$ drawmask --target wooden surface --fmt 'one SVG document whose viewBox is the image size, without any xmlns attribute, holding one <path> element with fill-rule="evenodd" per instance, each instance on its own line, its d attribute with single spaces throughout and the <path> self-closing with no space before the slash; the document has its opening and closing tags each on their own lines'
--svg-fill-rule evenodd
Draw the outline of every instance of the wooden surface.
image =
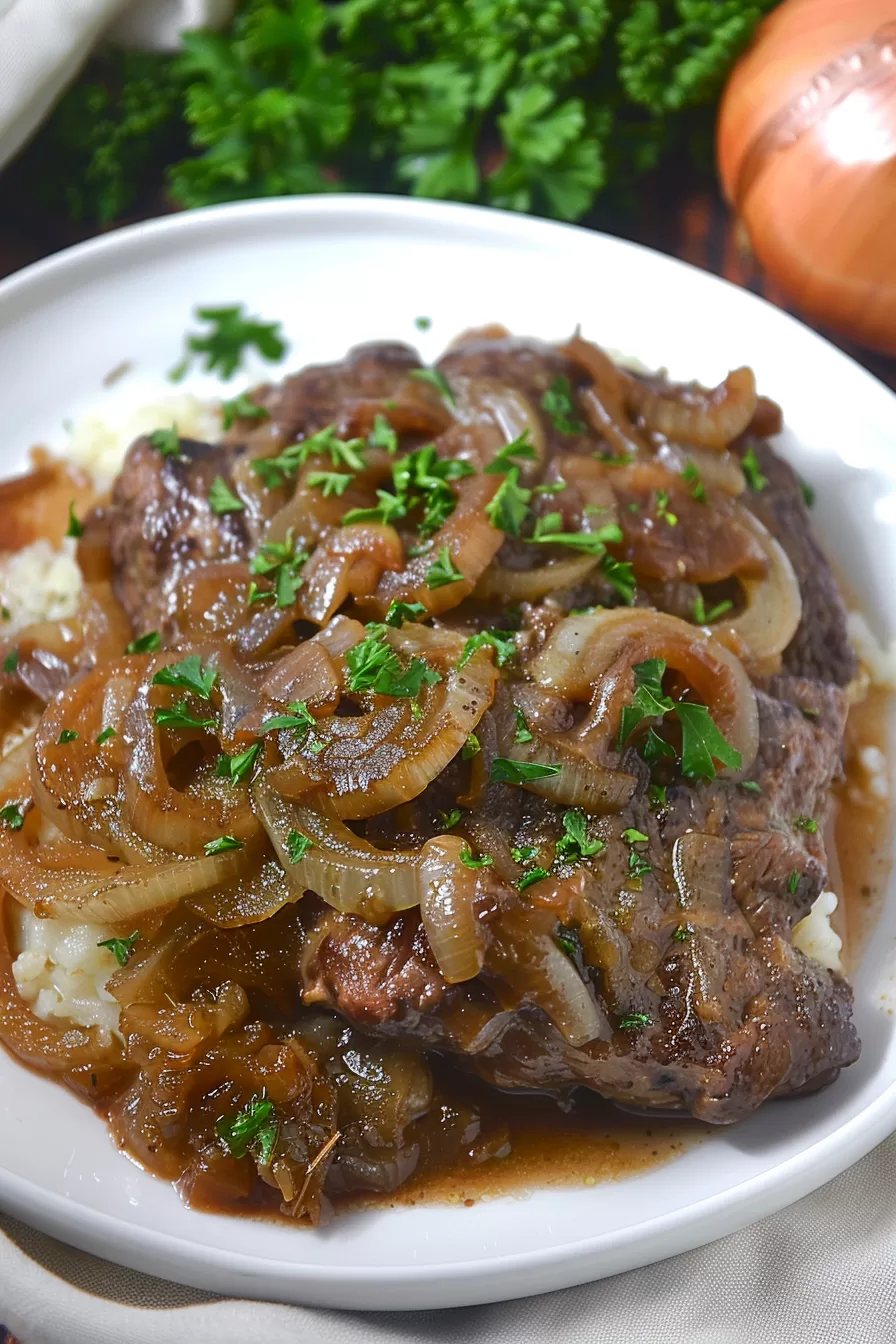
<svg viewBox="0 0 896 1344">
<path fill-rule="evenodd" d="M 658 181 L 645 191 L 635 214 L 619 224 L 609 221 L 608 229 L 720 275 L 787 309 L 788 305 L 776 288 L 765 282 L 732 217 L 715 191 L 709 188 L 678 190 L 669 182 Z M 32 219 L 26 223 L 0 203 L 0 278 L 67 245 L 73 239 L 67 228 L 46 222 L 36 226 Z M 896 391 L 896 361 L 833 339 L 835 342 Z M 17 1344 L 13 1339 L 0 1327 L 0 1344 Z M 2 196 L 2 181 L 0 177 L 0 200 Z"/>
</svg>

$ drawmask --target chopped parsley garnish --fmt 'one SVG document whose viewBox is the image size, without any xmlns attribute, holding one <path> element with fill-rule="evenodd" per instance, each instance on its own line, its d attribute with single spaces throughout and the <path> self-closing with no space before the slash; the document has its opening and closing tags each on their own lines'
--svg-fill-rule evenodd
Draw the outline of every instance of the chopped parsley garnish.
<svg viewBox="0 0 896 1344">
<path fill-rule="evenodd" d="M 787 890 L 789 894 L 794 895 L 797 893 L 801 875 L 799 871 L 795 870 L 790 872 L 787 882 Z"/>
<path fill-rule="evenodd" d="M 504 474 L 516 468 L 512 458 L 521 461 L 538 461 L 538 455 L 529 438 L 529 431 L 527 427 L 517 438 L 501 447 L 491 462 L 484 469 L 484 474 Z"/>
<path fill-rule="evenodd" d="M 761 787 L 756 781 L 750 780 L 741 781 L 741 787 L 745 790 L 753 793 L 760 794 L 762 791 Z"/>
<path fill-rule="evenodd" d="M 461 756 L 463 760 L 470 760 L 481 752 L 481 745 L 478 736 L 474 733 L 470 733 L 465 742 L 461 752 Z"/>
<path fill-rule="evenodd" d="M 461 851 L 461 861 L 466 868 L 476 870 L 493 864 L 493 857 L 486 855 L 482 855 L 478 858 L 474 857 L 469 845 L 465 841 Z"/>
<path fill-rule="evenodd" d="M 216 728 L 216 722 L 214 718 L 200 718 L 190 712 L 185 698 L 170 709 L 156 708 L 154 718 L 157 725 L 173 730 L 211 730 Z"/>
<path fill-rule="evenodd" d="M 595 459 L 607 465 L 616 466 L 628 465 L 634 461 L 634 454 L 630 453 L 615 454 L 606 450 L 594 452 L 592 455 Z"/>
<path fill-rule="evenodd" d="M 133 640 L 126 646 L 125 653 L 131 655 L 155 652 L 161 649 L 162 641 L 159 632 L 151 631 Z"/>
<path fill-rule="evenodd" d="M 574 930 L 568 929 L 561 925 L 558 929 L 554 936 L 554 940 L 558 947 L 572 960 L 576 959 L 580 950 L 580 944 L 578 939 Z"/>
<path fill-rule="evenodd" d="M 652 1019 L 649 1014 L 641 1012 L 636 1012 L 624 1015 L 619 1020 L 619 1028 L 625 1030 L 642 1030 L 652 1025 Z"/>
<path fill-rule="evenodd" d="M 393 628 L 400 629 L 405 622 L 416 622 L 420 616 L 426 616 L 427 610 L 424 604 L 416 601 L 409 603 L 395 599 L 391 602 L 384 618 L 384 623 Z"/>
<path fill-rule="evenodd" d="M 426 576 L 427 586 L 431 589 L 436 589 L 460 581 L 464 581 L 465 577 L 454 564 L 447 545 L 440 548 L 436 559 L 430 567 Z"/>
<path fill-rule="evenodd" d="M 521 533 L 521 528 L 528 516 L 532 491 L 519 485 L 519 473 L 517 468 L 511 467 L 507 472 L 499 488 L 485 508 L 486 515 L 493 526 L 510 536 L 519 537 Z"/>
<path fill-rule="evenodd" d="M 367 442 L 370 447 L 382 447 L 390 454 L 396 453 L 398 446 L 398 436 L 389 421 L 383 414 L 378 412 L 375 417 L 373 428 L 368 436 Z"/>
<path fill-rule="evenodd" d="M 656 810 L 667 806 L 667 797 L 668 785 L 650 784 L 648 791 L 648 795 L 651 808 Z"/>
<path fill-rule="evenodd" d="M 762 491 L 768 486 L 768 479 L 762 472 L 754 449 L 752 445 L 742 459 L 741 465 L 750 488 L 757 493 Z"/>
<path fill-rule="evenodd" d="M 126 938 L 115 937 L 97 942 L 97 946 L 108 949 L 114 956 L 120 967 L 125 967 L 135 952 L 135 946 L 140 937 L 140 931 L 136 931 Z"/>
<path fill-rule="evenodd" d="M 290 608 L 295 602 L 298 592 L 304 582 L 300 572 L 308 557 L 308 552 L 295 549 L 290 531 L 285 541 L 263 543 L 250 559 L 250 572 L 266 578 L 273 586 L 272 590 L 250 593 L 250 600 L 261 600 L 265 597 L 274 595 L 278 609 Z"/>
<path fill-rule="evenodd" d="M 11 675 L 15 673 L 18 667 L 19 659 L 19 649 L 16 647 L 8 651 L 3 660 L 2 666 L 4 673 Z"/>
<path fill-rule="evenodd" d="M 228 485 L 221 476 L 216 476 L 209 489 L 208 498 L 210 507 L 215 514 L 222 515 L 229 513 L 243 511 L 245 507 L 243 502 Z"/>
<path fill-rule="evenodd" d="M 222 1117 L 215 1123 L 215 1134 L 227 1154 L 241 1160 L 251 1152 L 261 1166 L 269 1166 L 277 1143 L 279 1128 L 274 1103 L 262 1093 L 251 1098 L 239 1111 L 228 1117 Z"/>
<path fill-rule="evenodd" d="M 305 702 L 293 702 L 288 707 L 288 713 L 277 715 L 264 721 L 260 730 L 262 734 L 277 730 L 294 729 L 300 729 L 306 732 L 316 727 L 316 720 L 309 710 Z"/>
<path fill-rule="evenodd" d="M 523 864 L 530 862 L 536 857 L 539 852 L 539 847 L 532 845 L 524 845 L 526 846 L 511 847 L 511 856 L 516 863 Z"/>
<path fill-rule="evenodd" d="M 541 401 L 541 406 L 551 419 L 557 431 L 566 436 L 578 435 L 585 432 L 586 427 L 583 421 L 576 415 L 572 397 L 572 389 L 568 378 L 560 374 L 544 394 Z"/>
<path fill-rule="evenodd" d="M 419 316 L 414 319 L 414 324 L 418 330 L 425 331 L 429 329 L 432 321 L 431 318 L 424 316 Z"/>
<path fill-rule="evenodd" d="M 549 875 L 547 870 L 542 867 L 535 867 L 523 874 L 521 878 L 515 884 L 518 890 L 523 891 L 532 885 L 544 879 Z"/>
<path fill-rule="evenodd" d="M 148 436 L 149 441 L 152 446 L 161 456 L 178 460 L 185 460 L 180 451 L 180 436 L 175 426 L 170 428 L 161 428 L 151 432 Z"/>
<path fill-rule="evenodd" d="M 221 407 L 224 429 L 229 430 L 237 419 L 261 420 L 270 418 L 270 414 L 267 408 L 255 402 L 246 392 L 242 392 L 232 399 L 223 401 Z"/>
<path fill-rule="evenodd" d="M 812 834 L 818 832 L 818 823 L 812 818 L 804 815 L 800 815 L 793 818 L 793 824 L 796 829 Z"/>
<path fill-rule="evenodd" d="M 293 864 L 298 863 L 313 846 L 312 840 L 297 830 L 290 830 L 286 840 L 286 846 L 289 862 Z"/>
<path fill-rule="evenodd" d="M 215 772 L 216 777 L 228 779 L 234 785 L 241 783 L 247 779 L 251 774 L 263 749 L 262 743 L 256 743 L 236 755 L 220 754 L 217 760 Z"/>
<path fill-rule="evenodd" d="M 695 623 L 702 625 L 710 624 L 733 608 L 733 602 L 729 599 L 722 600 L 707 610 L 702 592 L 694 600 L 692 610 Z"/>
<path fill-rule="evenodd" d="M 509 758 L 497 757 L 492 760 L 490 777 L 493 782 L 521 785 L 526 783 L 561 775 L 561 767 L 556 765 L 514 760 Z"/>
<path fill-rule="evenodd" d="M 515 655 L 517 651 L 514 632 L 510 631 L 486 630 L 467 639 L 457 666 L 461 670 L 481 647 L 489 647 L 494 650 L 495 664 L 499 667 L 505 666 Z"/>
<path fill-rule="evenodd" d="M 199 655 L 190 655 L 179 662 L 170 664 L 162 668 L 154 675 L 152 684 L 186 689 L 204 700 L 209 700 L 218 676 L 216 669 L 208 665 L 203 666 Z"/>
<path fill-rule="evenodd" d="M 350 473 L 321 471 L 310 473 L 306 479 L 309 487 L 321 489 L 324 498 L 341 497 L 352 482 L 354 478 Z"/>
<path fill-rule="evenodd" d="M 348 510 L 343 516 L 342 525 L 348 525 L 369 522 L 388 524 L 406 516 L 408 509 L 407 500 L 383 489 L 376 489 L 379 505 Z"/>
<path fill-rule="evenodd" d="M 622 833 L 622 839 L 626 844 L 631 845 L 638 843 L 649 843 L 649 837 L 644 833 L 635 828 L 627 828 Z"/>
<path fill-rule="evenodd" d="M 706 492 L 701 475 L 694 463 L 689 461 L 682 472 L 682 479 L 688 483 L 690 496 L 697 502 L 706 503 Z"/>
<path fill-rule="evenodd" d="M 331 424 L 299 443 L 289 444 L 278 456 L 254 458 L 251 463 L 252 470 L 261 477 L 263 484 L 269 488 L 277 488 L 296 475 L 298 471 L 313 456 L 328 455 L 334 467 L 344 467 L 353 472 L 362 471 L 365 464 L 362 454 L 366 445 L 363 439 L 342 440 L 338 437 L 335 425 Z"/>
<path fill-rule="evenodd" d="M 601 839 L 589 839 L 587 835 L 587 824 L 584 812 L 580 809 L 569 809 L 563 815 L 564 834 L 557 843 L 555 851 L 557 858 L 565 862 L 577 862 L 600 853 L 606 847 Z"/>
<path fill-rule="evenodd" d="M 350 674 L 348 688 L 351 693 L 369 692 L 404 698 L 414 698 L 419 695 L 424 686 L 436 684 L 442 680 L 441 674 L 429 667 L 423 659 L 415 658 L 404 669 L 399 658 L 386 639 L 387 630 L 384 625 L 372 623 L 367 626 L 368 634 L 363 641 L 346 651 L 345 659 Z"/>
<path fill-rule="evenodd" d="M 562 530 L 562 516 L 558 511 L 543 516 L 536 521 L 534 532 L 530 540 L 537 544 L 554 544 L 561 545 L 600 557 L 604 555 L 607 542 L 619 543 L 624 539 L 621 530 L 616 524 L 606 525 L 595 532 L 587 533 L 571 533 Z"/>
<path fill-rule="evenodd" d="M 95 739 L 95 745 L 102 746 L 117 736 L 116 731 L 113 727 L 108 727 L 99 733 Z"/>
<path fill-rule="evenodd" d="M 692 937 L 692 931 L 685 925 L 678 925 L 673 932 L 672 936 L 675 941 L 680 942 L 684 942 L 689 941 Z"/>
<path fill-rule="evenodd" d="M 630 846 L 628 861 L 629 875 L 631 879 L 640 879 L 647 874 L 653 871 L 652 865 L 637 851 Z M 634 841 L 628 841 L 629 845 L 633 845 Z M 639 831 L 634 833 L 638 835 L 642 835 Z M 625 832 L 622 837 L 625 838 Z M 644 836 L 644 840 L 648 839 Z"/>
<path fill-rule="evenodd" d="M 222 835 L 214 840 L 207 842 L 204 847 L 204 851 L 207 856 L 214 856 L 219 854 L 244 848 L 244 842 L 230 835 Z"/>
<path fill-rule="evenodd" d="M 669 498 L 667 491 L 659 490 L 656 496 L 656 504 L 657 514 L 659 518 L 667 523 L 671 527 L 677 526 L 678 522 L 678 516 L 668 510 Z"/>
<path fill-rule="evenodd" d="M 716 773 L 714 761 L 718 760 L 724 766 L 737 769 L 742 765 L 742 754 L 729 744 L 716 726 L 707 706 L 678 702 L 676 709 L 682 732 L 681 768 L 684 775 L 691 778 L 715 779 Z"/>
<path fill-rule="evenodd" d="M 801 713 L 807 720 L 817 720 L 820 716 L 820 709 L 803 706 L 800 706 Z"/>
<path fill-rule="evenodd" d="M 674 709 L 674 701 L 662 692 L 662 680 L 667 665 L 663 659 L 651 659 L 633 666 L 635 691 L 631 702 L 624 707 L 621 714 L 618 747 L 622 748 L 642 721 L 648 718 L 661 718 Z"/>
<path fill-rule="evenodd" d="M 428 368 L 418 368 L 410 371 L 410 376 L 422 382 L 428 383 L 435 387 L 443 399 L 452 407 L 456 404 L 454 395 L 447 380 L 442 372 L 436 369 Z"/>
<path fill-rule="evenodd" d="M 74 501 L 69 503 L 69 513 L 68 524 L 64 535 L 69 538 L 77 539 L 83 536 L 84 530 L 84 526 L 77 517 L 74 510 Z"/>
<path fill-rule="evenodd" d="M 560 493 L 567 488 L 567 481 L 560 479 L 553 482 L 540 484 L 534 487 L 533 494 L 538 495 L 551 495 Z M 601 510 L 589 506 L 584 512 L 589 513 L 590 511 L 597 512 L 605 512 Z"/>
<path fill-rule="evenodd" d="M 516 728 L 514 738 L 514 743 L 521 745 L 533 740 L 533 735 L 530 730 L 524 712 L 519 708 L 515 706 L 514 711 L 516 722 Z"/>
<path fill-rule="evenodd" d="M 674 748 L 652 728 L 650 728 L 641 748 L 641 755 L 648 764 L 654 764 L 662 759 L 674 759 L 676 754 Z"/>
<path fill-rule="evenodd" d="M 76 731 L 69 729 L 63 729 L 60 733 L 56 744 L 63 745 L 68 744 L 78 739 L 79 735 Z"/>
<path fill-rule="evenodd" d="M 18 805 L 11 803 L 0 809 L 0 820 L 8 829 L 16 831 L 21 829 L 24 823 L 24 815 Z"/>
<path fill-rule="evenodd" d="M 816 495 L 814 489 L 806 482 L 800 479 L 800 488 L 803 500 L 807 508 L 812 508 L 816 500 Z"/>
<path fill-rule="evenodd" d="M 460 808 L 455 807 L 447 812 L 439 812 L 438 814 L 440 823 L 444 830 L 451 830 L 461 820 L 462 812 Z"/>
<path fill-rule="evenodd" d="M 628 606 L 633 604 L 636 590 L 636 583 L 632 563 L 627 561 L 620 561 L 607 554 L 601 559 L 601 569 L 607 579 L 620 595 Z"/>
<path fill-rule="evenodd" d="M 401 519 L 422 504 L 424 511 L 418 530 L 422 536 L 427 536 L 438 530 L 454 511 L 458 500 L 448 483 L 473 474 L 474 468 L 468 463 L 458 459 L 440 458 L 434 444 L 429 444 L 395 461 L 392 470 L 392 491 L 377 489 L 379 504 L 370 508 L 350 510 L 342 519 L 343 524 L 373 521 L 387 523 Z"/>
<path fill-rule="evenodd" d="M 278 362 L 288 350 L 288 344 L 280 333 L 280 322 L 264 323 L 253 317 L 244 316 L 242 304 L 233 306 L 196 308 L 195 312 L 198 319 L 208 324 L 210 329 L 207 334 L 187 336 L 185 357 L 169 374 L 172 381 L 181 381 L 195 359 L 204 357 L 203 371 L 217 374 L 226 381 L 231 378 L 241 365 L 245 352 L 254 348 L 262 358 L 270 362 Z"/>
<path fill-rule="evenodd" d="M 3 605 L 0 609 L 0 618 L 4 621 L 9 621 L 11 618 L 11 611 L 7 606 Z"/>
</svg>

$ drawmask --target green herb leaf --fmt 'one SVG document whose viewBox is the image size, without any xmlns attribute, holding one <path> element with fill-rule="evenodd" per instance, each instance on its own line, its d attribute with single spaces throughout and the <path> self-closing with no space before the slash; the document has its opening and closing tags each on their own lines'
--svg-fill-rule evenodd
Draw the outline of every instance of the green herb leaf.
<svg viewBox="0 0 896 1344">
<path fill-rule="evenodd" d="M 340 497 L 354 480 L 353 475 L 346 473 L 321 471 L 310 473 L 306 479 L 308 486 L 321 489 L 325 498 Z"/>
<path fill-rule="evenodd" d="M 682 472 L 682 477 L 689 485 L 689 495 L 697 502 L 706 503 L 706 490 L 699 471 L 693 462 L 689 461 Z"/>
<path fill-rule="evenodd" d="M 622 838 L 625 843 L 631 845 L 638 843 L 649 843 L 649 837 L 644 833 L 635 828 L 627 828 L 622 833 Z"/>
<path fill-rule="evenodd" d="M 162 668 L 154 675 L 152 684 L 186 689 L 207 702 L 211 697 L 212 691 L 216 683 L 218 674 L 215 668 L 203 665 L 198 655 L 190 655 L 179 662 L 170 664 Z"/>
<path fill-rule="evenodd" d="M 750 488 L 756 492 L 761 492 L 768 486 L 768 479 L 761 471 L 754 448 L 751 446 L 742 459 L 741 465 Z"/>
<path fill-rule="evenodd" d="M 204 851 L 207 856 L 214 856 L 223 853 L 238 850 L 244 848 L 244 842 L 230 835 L 222 835 L 214 840 L 207 842 L 204 847 Z"/>
<path fill-rule="evenodd" d="M 99 746 L 104 745 L 116 737 L 116 729 L 109 727 L 100 732 L 95 739 L 95 744 Z"/>
<path fill-rule="evenodd" d="M 514 739 L 514 743 L 521 745 L 533 740 L 533 735 L 530 730 L 524 712 L 518 707 L 514 707 L 514 712 L 517 726 L 515 732 Z"/>
<path fill-rule="evenodd" d="M 20 830 L 24 824 L 24 814 L 18 805 L 11 803 L 4 806 L 0 811 L 0 820 L 8 829 L 16 831 Z"/>
<path fill-rule="evenodd" d="M 97 946 L 108 949 L 114 956 L 120 967 L 126 966 L 133 955 L 136 944 L 140 937 L 140 931 L 136 931 L 126 938 L 115 937 L 97 942 Z"/>
<path fill-rule="evenodd" d="M 538 454 L 530 440 L 528 427 L 519 436 L 512 441 L 503 445 L 498 451 L 492 461 L 484 469 L 484 474 L 504 474 L 513 469 L 514 465 L 513 459 L 520 461 L 538 461 Z"/>
<path fill-rule="evenodd" d="M 261 743 L 255 743 L 236 755 L 220 754 L 217 761 L 215 773 L 217 777 L 228 779 L 234 786 L 243 782 L 252 774 L 263 748 Z"/>
<path fill-rule="evenodd" d="M 383 414 L 378 412 L 375 417 L 373 428 L 366 441 L 370 447 L 381 447 L 391 454 L 396 454 L 398 447 L 398 436 L 389 421 Z"/>
<path fill-rule="evenodd" d="M 224 430 L 230 430 L 237 419 L 257 420 L 270 419 L 270 412 L 265 407 L 252 400 L 248 393 L 242 392 L 232 399 L 223 401 L 221 407 Z"/>
<path fill-rule="evenodd" d="M 217 476 L 210 486 L 208 496 L 210 507 L 215 514 L 222 515 L 235 512 L 243 511 L 245 507 L 243 502 L 228 485 L 221 476 Z"/>
<path fill-rule="evenodd" d="M 5 674 L 10 675 L 15 673 L 18 667 L 19 659 L 19 652 L 18 648 L 13 648 L 8 651 L 3 660 L 2 667 Z"/>
<path fill-rule="evenodd" d="M 605 843 L 599 839 L 589 839 L 587 835 L 587 822 L 584 812 L 580 809 L 570 809 L 563 814 L 564 834 L 557 843 L 555 852 L 558 859 L 565 862 L 577 862 L 600 853 L 605 849 Z"/>
<path fill-rule="evenodd" d="M 462 760 L 470 760 L 481 752 L 481 745 L 478 736 L 474 733 L 470 733 L 467 738 L 462 749 L 461 754 Z"/>
<path fill-rule="evenodd" d="M 76 731 L 69 729 L 65 729 L 61 731 L 57 740 L 57 744 L 62 745 L 68 744 L 74 741 L 78 740 L 79 735 Z"/>
<path fill-rule="evenodd" d="M 517 468 L 511 466 L 494 496 L 484 508 L 491 525 L 511 536 L 519 538 L 522 525 L 527 520 L 532 491 L 518 485 L 519 473 Z"/>
<path fill-rule="evenodd" d="M 561 766 L 533 762 L 519 761 L 507 758 L 497 757 L 492 760 L 490 777 L 493 782 L 501 782 L 519 785 L 547 778 L 555 777 L 561 774 Z"/>
<path fill-rule="evenodd" d="M 538 519 L 531 539 L 532 543 L 561 545 L 599 557 L 604 555 L 607 542 L 618 543 L 624 539 L 621 530 L 616 524 L 609 524 L 594 532 L 573 533 L 562 531 L 562 519 L 560 514 L 555 512 L 546 515 Z"/>
<path fill-rule="evenodd" d="M 438 814 L 441 826 L 446 832 L 454 828 L 461 819 L 462 813 L 461 808 L 454 808 L 447 812 L 439 812 Z"/>
<path fill-rule="evenodd" d="M 262 734 L 277 730 L 297 729 L 306 732 L 316 727 L 316 720 L 309 710 L 305 702 L 293 702 L 288 707 L 289 713 L 274 716 L 265 720 L 260 730 Z"/>
<path fill-rule="evenodd" d="M 668 492 L 662 490 L 657 491 L 656 500 L 657 515 L 661 520 L 665 522 L 671 527 L 677 526 L 678 522 L 677 516 L 668 509 L 669 498 Z"/>
<path fill-rule="evenodd" d="M 418 330 L 425 331 L 429 329 L 431 325 L 431 318 L 424 316 L 419 316 L 414 319 L 414 324 Z"/>
<path fill-rule="evenodd" d="M 577 416 L 572 398 L 572 390 L 568 377 L 559 375 L 544 394 L 540 404 L 552 421 L 557 431 L 566 436 L 570 436 L 584 433 L 586 428 L 584 422 Z"/>
<path fill-rule="evenodd" d="M 554 940 L 557 945 L 571 960 L 575 961 L 581 951 L 581 945 L 577 930 L 560 925 L 554 935 Z"/>
<path fill-rule="evenodd" d="M 493 857 L 486 855 L 482 855 L 478 858 L 474 857 L 468 844 L 465 841 L 461 851 L 461 861 L 466 868 L 476 870 L 493 864 Z"/>
<path fill-rule="evenodd" d="M 755 781 L 747 780 L 739 782 L 742 788 L 747 791 L 759 794 L 762 792 L 761 786 Z"/>
<path fill-rule="evenodd" d="M 812 508 L 816 500 L 816 495 L 814 489 L 806 482 L 800 479 L 800 487 L 803 500 L 807 508 Z"/>
<path fill-rule="evenodd" d="M 447 545 L 440 548 L 436 559 L 430 567 L 426 576 L 427 586 L 432 590 L 455 582 L 464 581 L 465 576 L 457 569 L 453 562 Z"/>
<path fill-rule="evenodd" d="M 511 856 L 516 863 L 521 864 L 525 864 L 531 862 L 539 854 L 539 847 L 532 845 L 511 847 Z"/>
<path fill-rule="evenodd" d="M 74 510 L 74 501 L 69 503 L 69 515 L 68 524 L 64 536 L 76 539 L 82 537 L 84 532 L 83 525 L 76 516 Z"/>
<path fill-rule="evenodd" d="M 628 606 L 633 604 L 636 590 L 636 583 L 632 563 L 627 561 L 620 561 L 607 554 L 601 559 L 601 569 L 607 579 L 620 595 Z"/>
<path fill-rule="evenodd" d="M 133 640 L 126 646 L 125 653 L 131 655 L 159 651 L 162 646 L 161 635 L 156 631 L 151 631 Z"/>
<path fill-rule="evenodd" d="M 442 679 L 441 674 L 429 667 L 423 659 L 414 659 L 404 669 L 399 658 L 386 639 L 387 626 L 374 623 L 367 626 L 367 638 L 345 652 L 345 659 L 350 672 L 349 689 L 353 694 L 367 691 L 396 697 L 413 698 L 419 695 L 424 686 L 439 683 Z"/>
<path fill-rule="evenodd" d="M 799 871 L 794 870 L 790 872 L 787 882 L 787 890 L 789 894 L 794 895 L 797 893 L 801 876 Z"/>
<path fill-rule="evenodd" d="M 650 728 L 640 750 L 643 759 L 649 764 L 654 764 L 660 760 L 666 758 L 675 759 L 675 749 L 652 728 Z"/>
<path fill-rule="evenodd" d="M 635 692 L 631 702 L 622 709 L 618 742 L 619 750 L 627 743 L 634 731 L 645 719 L 662 718 L 674 708 L 674 703 L 662 690 L 662 679 L 666 670 L 666 662 L 661 659 L 651 659 L 633 666 Z"/>
<path fill-rule="evenodd" d="M 515 885 L 519 891 L 524 891 L 529 887 L 545 878 L 549 875 L 547 870 L 542 867 L 535 867 L 522 875 Z"/>
<path fill-rule="evenodd" d="M 674 940 L 681 943 L 688 941 L 692 938 L 692 931 L 685 925 L 678 925 L 673 932 L 672 936 Z"/>
<path fill-rule="evenodd" d="M 290 864 L 298 863 L 313 846 L 313 840 L 296 830 L 290 830 L 286 840 L 286 847 Z"/>
<path fill-rule="evenodd" d="M 619 1028 L 623 1030 L 643 1030 L 652 1024 L 652 1018 L 648 1013 L 636 1012 L 624 1015 L 619 1020 Z"/>
<path fill-rule="evenodd" d="M 415 622 L 421 617 L 426 617 L 427 609 L 423 603 L 415 601 L 409 603 L 395 599 L 391 602 L 384 618 L 385 624 L 393 628 L 400 629 L 407 622 Z"/>
<path fill-rule="evenodd" d="M 286 609 L 294 605 L 303 582 L 300 571 L 309 557 L 307 552 L 296 549 L 290 531 L 285 541 L 263 543 L 250 559 L 250 572 L 266 578 L 273 586 L 273 593 L 278 609 Z M 250 594 L 249 601 L 262 599 L 262 595 L 257 591 Z"/>
<path fill-rule="evenodd" d="M 215 719 L 210 717 L 202 718 L 195 715 L 188 709 L 186 699 L 183 699 L 170 709 L 162 708 L 155 709 L 154 720 L 158 726 L 174 730 L 213 730 L 217 727 Z"/>
<path fill-rule="evenodd" d="M 708 709 L 704 706 L 681 702 L 676 705 L 676 712 L 682 729 L 682 773 L 689 778 L 714 779 L 716 774 L 715 761 L 719 761 L 723 766 L 739 769 L 742 763 L 741 753 L 732 747 L 717 728 Z"/>
<path fill-rule="evenodd" d="M 263 323 L 254 317 L 245 316 L 242 304 L 233 306 L 196 308 L 195 312 L 198 319 L 209 326 L 207 333 L 189 335 L 186 339 L 186 351 L 183 359 L 170 376 L 174 382 L 182 379 L 195 359 L 199 359 L 205 372 L 215 373 L 226 381 L 234 375 L 241 365 L 246 352 L 253 349 L 266 361 L 278 362 L 288 351 L 288 344 L 280 333 L 280 322 Z"/>
<path fill-rule="evenodd" d="M 818 831 L 818 823 L 811 817 L 801 815 L 794 817 L 793 822 L 795 829 L 808 833 L 813 834 Z"/>
<path fill-rule="evenodd" d="M 175 460 L 182 461 L 186 460 L 180 451 L 180 437 L 176 427 L 157 429 L 148 435 L 149 442 L 155 450 L 159 452 L 161 456 Z"/>
<path fill-rule="evenodd" d="M 252 1152 L 261 1166 L 269 1166 L 278 1139 L 279 1129 L 274 1103 L 262 1093 L 251 1098 L 239 1111 L 228 1117 L 222 1117 L 215 1123 L 215 1134 L 227 1154 L 240 1160 Z"/>
<path fill-rule="evenodd" d="M 411 376 L 420 381 L 428 383 L 435 387 L 446 402 L 452 407 L 456 404 L 454 395 L 446 378 L 439 370 L 431 368 L 418 368 L 410 371 Z"/>
<path fill-rule="evenodd" d="M 489 647 L 494 650 L 496 666 L 502 667 L 512 660 L 517 652 L 514 631 L 486 630 L 468 638 L 464 646 L 457 668 L 462 669 L 480 648 Z"/>
</svg>

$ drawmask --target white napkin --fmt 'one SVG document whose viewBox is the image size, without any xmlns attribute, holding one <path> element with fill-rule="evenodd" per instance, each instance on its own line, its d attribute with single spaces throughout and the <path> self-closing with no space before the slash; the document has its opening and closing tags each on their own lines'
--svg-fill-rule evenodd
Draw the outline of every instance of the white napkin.
<svg viewBox="0 0 896 1344">
<path fill-rule="evenodd" d="M 448 1344 L 894 1344 L 896 1329 L 896 1135 L 848 1172 L 786 1211 L 707 1248 L 581 1288 L 507 1304 L 438 1312 L 355 1314 L 220 1299 L 116 1267 L 67 1247 L 0 1216 L 0 1317 L 24 1344 L 246 1344 Z M 297 1254 L 304 1233 L 296 1228 Z"/>
<path fill-rule="evenodd" d="M 11 158 L 39 126 L 69 82 L 74 78 L 95 43 L 116 19 L 120 20 L 110 36 L 134 46 L 166 48 L 175 45 L 178 34 L 186 28 L 225 23 L 233 8 L 233 0 L 0 0 L 0 166 Z"/>
</svg>

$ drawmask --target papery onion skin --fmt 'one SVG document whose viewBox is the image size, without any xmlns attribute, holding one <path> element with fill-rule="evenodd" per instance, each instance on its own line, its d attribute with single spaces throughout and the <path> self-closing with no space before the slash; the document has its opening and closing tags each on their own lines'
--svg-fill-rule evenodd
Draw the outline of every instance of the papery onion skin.
<svg viewBox="0 0 896 1344">
<path fill-rule="evenodd" d="M 892 73 L 896 35 L 892 0 L 790 0 L 768 16 L 729 79 L 717 122 L 717 158 L 725 193 L 746 227 L 753 250 L 768 275 L 809 320 L 889 354 L 896 354 L 896 187 L 892 164 L 896 142 L 896 79 Z"/>
</svg>

